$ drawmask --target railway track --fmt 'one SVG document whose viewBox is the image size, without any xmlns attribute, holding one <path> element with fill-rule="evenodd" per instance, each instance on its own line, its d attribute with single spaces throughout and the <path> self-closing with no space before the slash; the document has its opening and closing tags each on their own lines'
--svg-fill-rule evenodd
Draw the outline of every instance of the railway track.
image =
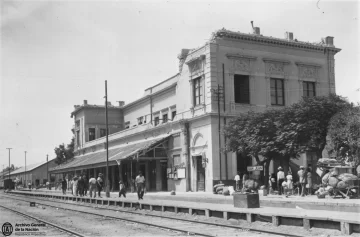
<svg viewBox="0 0 360 237">
<path fill-rule="evenodd" d="M 59 225 L 41 219 L 32 215 L 26 214 L 5 206 L 1 205 L 0 204 L 0 208 L 2 208 L 9 211 L 26 218 L 34 220 L 38 222 L 43 223 L 56 229 L 58 229 L 73 236 L 83 237 L 86 235 L 83 235 L 75 231 L 70 230 Z"/>
<path fill-rule="evenodd" d="M 91 205 L 79 205 L 75 203 L 62 202 L 57 200 L 45 200 L 42 198 L 31 197 L 24 199 L 20 195 L 12 194 L 8 194 L 5 196 L 11 195 L 12 199 L 25 202 L 30 202 L 36 200 L 41 202 L 39 204 L 50 207 L 73 211 L 81 213 L 119 220 L 133 223 L 146 225 L 158 228 L 170 230 L 176 232 L 183 233 L 187 235 L 210 236 L 215 236 L 222 235 L 233 236 L 237 235 L 250 236 L 256 234 L 256 236 L 260 235 L 269 236 L 286 236 L 297 237 L 301 235 L 286 234 L 268 230 L 262 230 L 251 228 L 244 228 L 240 226 L 206 222 L 197 220 L 192 220 L 146 213 L 141 213 L 127 210 L 115 209 L 110 214 L 120 214 L 124 216 L 118 216 L 100 213 L 105 210 L 108 211 L 112 209 L 101 207 L 96 207 L 96 214 L 92 208 L 91 212 L 82 209 L 91 207 Z M 70 208 L 62 207 L 53 205 L 54 202 L 61 204 L 76 206 L 77 207 Z"/>
</svg>

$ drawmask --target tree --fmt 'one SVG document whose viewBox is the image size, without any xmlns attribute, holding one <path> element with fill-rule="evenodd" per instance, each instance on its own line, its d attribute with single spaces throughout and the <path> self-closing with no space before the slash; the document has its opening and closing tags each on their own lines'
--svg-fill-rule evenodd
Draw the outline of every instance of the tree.
<svg viewBox="0 0 360 237">
<path fill-rule="evenodd" d="M 330 139 L 330 152 L 334 154 L 338 159 L 349 162 L 354 162 L 356 166 L 359 164 L 360 152 L 360 106 L 354 106 L 352 105 L 340 111 L 332 117 L 329 123 L 328 130 L 328 135 Z"/>
<path fill-rule="evenodd" d="M 284 170 L 288 171 L 289 162 L 291 158 L 296 158 L 302 153 L 309 151 L 316 152 L 319 158 L 326 144 L 326 140 L 327 128 L 331 117 L 343 108 L 349 106 L 349 103 L 339 96 L 334 95 L 326 96 L 321 96 L 301 99 L 301 101 L 283 109 L 270 109 L 260 113 L 250 112 L 246 114 L 242 114 L 237 118 L 233 120 L 225 127 L 224 132 L 227 139 L 226 149 L 229 151 L 235 151 L 244 153 L 254 157 L 258 165 L 265 165 L 265 182 L 268 178 L 268 168 L 271 160 L 276 159 L 283 160 Z"/>
<path fill-rule="evenodd" d="M 64 144 L 60 144 L 57 148 L 56 146 L 54 150 L 55 151 L 56 159 L 55 163 L 59 165 L 60 164 L 74 157 L 74 136 L 71 140 L 71 142 L 67 145 L 66 149 Z"/>
<path fill-rule="evenodd" d="M 19 168 L 20 167 L 15 167 L 14 164 L 10 164 L 12 165 L 9 167 L 9 166 L 3 169 L 2 172 L 6 172 L 5 173 L 9 171 L 9 168 L 11 172 L 12 171 L 13 171 Z"/>
</svg>

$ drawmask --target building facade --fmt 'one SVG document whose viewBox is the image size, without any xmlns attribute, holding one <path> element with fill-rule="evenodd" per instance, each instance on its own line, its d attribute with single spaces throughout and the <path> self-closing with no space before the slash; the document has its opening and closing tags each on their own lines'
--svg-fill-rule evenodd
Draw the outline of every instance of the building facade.
<svg viewBox="0 0 360 237">
<path fill-rule="evenodd" d="M 3 172 L 0 176 L 0 187 L 3 187 L 4 180 L 9 179 L 9 176 L 15 183 L 17 180 L 17 185 L 20 185 L 24 187 L 27 187 L 30 182 L 33 188 L 35 188 L 41 185 L 45 185 L 48 180 L 51 176 L 49 170 L 54 167 L 56 166 L 55 159 L 53 159 L 47 162 L 46 161 L 34 164 L 23 166 L 17 169 L 10 172 Z M 56 177 L 52 176 L 52 182 L 54 182 Z"/>
<path fill-rule="evenodd" d="M 165 81 L 146 89 L 143 97 L 126 105 L 122 102 L 117 106 L 109 106 L 109 172 L 108 177 L 113 190 L 117 190 L 117 183 L 121 179 L 130 187 L 139 169 L 145 174 L 147 190 L 162 191 L 174 190 L 179 191 L 203 191 L 212 192 L 213 184 L 221 180 L 226 182 L 233 179 L 237 171 L 244 172 L 253 162 L 251 158 L 223 151 L 225 139 L 221 132 L 227 121 L 242 113 L 250 111 L 263 111 L 269 108 L 281 108 L 297 102 L 304 96 L 328 95 L 335 92 L 334 55 L 341 50 L 334 46 L 332 37 L 327 37 L 316 43 L 301 42 L 294 38 L 292 33 L 286 32 L 284 39 L 262 36 L 259 28 L 255 27 L 252 35 L 222 29 L 213 33 L 212 38 L 201 47 L 194 49 L 182 49 L 179 55 L 179 72 Z M 52 169 L 53 173 L 73 175 L 80 172 L 94 177 L 100 172 L 105 174 L 106 158 L 106 141 L 104 136 L 105 112 L 105 107 L 85 104 L 76 107 L 72 114 L 75 124 L 76 158 Z M 91 110 L 97 110 L 95 120 Z M 258 177 L 260 173 L 253 173 L 254 178 Z M 269 169 L 274 169 L 275 163 Z"/>
</svg>

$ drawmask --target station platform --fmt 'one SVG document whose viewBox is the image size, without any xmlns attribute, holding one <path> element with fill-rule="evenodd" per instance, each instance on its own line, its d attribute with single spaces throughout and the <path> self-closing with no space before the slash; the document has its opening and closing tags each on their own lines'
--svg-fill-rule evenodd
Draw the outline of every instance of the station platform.
<svg viewBox="0 0 360 237">
<path fill-rule="evenodd" d="M 360 199 L 344 199 L 338 198 L 334 199 L 330 198 L 322 199 L 318 199 L 316 195 L 307 196 L 303 197 L 294 195 L 290 196 L 270 195 L 265 196 L 259 195 L 260 199 L 260 206 L 265 207 L 292 208 L 314 210 L 323 210 L 343 212 L 351 212 L 360 213 Z M 156 200 L 179 201 L 186 201 L 200 203 L 227 204 L 233 205 L 233 197 L 204 192 L 176 192 L 176 195 L 170 195 L 170 192 L 147 192 L 145 195 L 146 200 Z M 36 192 L 57 193 L 61 193 L 61 190 L 38 189 Z M 131 200 L 137 200 L 137 193 L 127 193 L 127 198 Z M 110 192 L 110 197 L 118 197 L 118 192 Z M 101 192 L 104 197 L 106 192 Z M 71 194 L 71 191 L 67 191 L 68 194 Z M 35 192 L 34 188 L 31 192 Z"/>
<path fill-rule="evenodd" d="M 322 205 L 337 206 L 335 205 L 354 207 L 360 205 L 359 200 L 355 199 L 338 200 L 336 199 L 314 199 L 317 197 L 306 197 L 301 200 L 296 195 L 283 202 L 282 197 L 262 196 L 260 200 L 260 208 L 234 208 L 232 200 L 233 196 L 222 196 L 209 193 L 179 193 L 170 196 L 170 192 L 150 193 L 146 193 L 143 200 L 138 201 L 136 193 L 128 193 L 126 198 L 123 197 L 119 198 L 118 193 L 112 192 L 110 198 L 106 198 L 104 192 L 102 192 L 102 198 L 77 197 L 70 194 L 63 195 L 60 190 L 39 190 L 25 191 L 15 190 L 10 193 L 33 196 L 44 197 L 56 199 L 110 206 L 135 207 L 156 211 L 160 211 L 183 212 L 191 214 L 203 215 L 207 217 L 215 217 L 227 219 L 233 218 L 246 220 L 252 222 L 259 220 L 270 222 L 275 226 L 284 225 L 303 226 L 306 230 L 314 227 L 341 230 L 342 234 L 360 233 L 360 212 L 354 212 L 336 211 L 335 209 L 327 210 L 304 209 L 298 206 L 294 208 L 284 207 L 280 207 L 263 206 L 264 201 L 275 202 L 314 203 L 311 205 Z"/>
</svg>

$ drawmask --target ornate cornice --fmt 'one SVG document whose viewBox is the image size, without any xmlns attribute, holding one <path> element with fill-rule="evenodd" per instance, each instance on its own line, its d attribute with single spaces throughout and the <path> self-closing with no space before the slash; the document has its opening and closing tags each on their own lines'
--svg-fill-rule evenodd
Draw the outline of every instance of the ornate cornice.
<svg viewBox="0 0 360 237">
<path fill-rule="evenodd" d="M 251 34 L 247 34 L 239 32 L 235 32 L 227 30 L 223 28 L 223 29 L 217 31 L 213 33 L 211 41 L 213 41 L 218 38 L 222 39 L 226 38 L 231 40 L 233 39 L 238 40 L 247 41 L 251 43 L 261 44 L 265 44 L 275 46 L 287 47 L 296 48 L 302 50 L 322 51 L 327 50 L 336 53 L 341 51 L 341 49 L 321 43 L 313 43 L 294 40 L 289 40 L 271 37 L 260 35 Z"/>
<path fill-rule="evenodd" d="M 184 63 L 187 65 L 188 65 L 198 60 L 204 60 L 206 56 L 203 54 L 197 57 L 195 57 Z"/>
</svg>

